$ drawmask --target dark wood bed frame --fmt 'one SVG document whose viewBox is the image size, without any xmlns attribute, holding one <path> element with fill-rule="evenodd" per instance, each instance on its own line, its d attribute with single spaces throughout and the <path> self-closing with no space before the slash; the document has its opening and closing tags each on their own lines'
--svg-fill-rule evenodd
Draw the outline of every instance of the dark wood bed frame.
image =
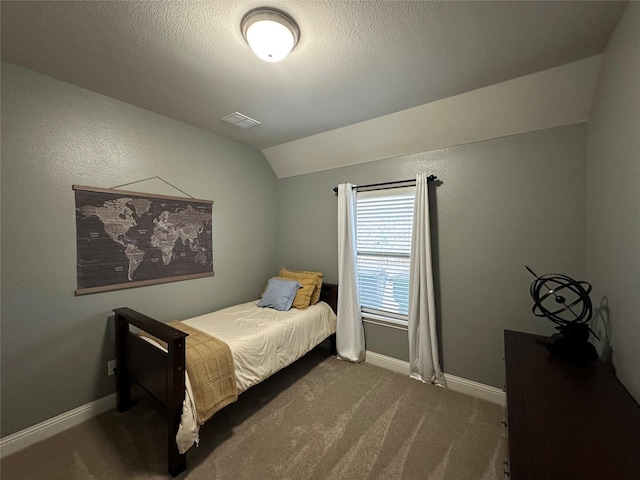
<svg viewBox="0 0 640 480">
<path fill-rule="evenodd" d="M 185 391 L 185 339 L 189 335 L 164 323 L 148 317 L 129 308 L 114 309 L 116 326 L 116 354 L 117 408 L 120 413 L 132 407 L 131 385 L 136 384 L 149 394 L 166 411 L 168 440 L 168 471 L 174 477 L 186 469 L 186 454 L 179 454 L 175 438 L 180 422 Z M 323 283 L 320 300 L 329 304 L 333 310 L 337 312 L 337 284 Z M 164 352 L 139 337 L 137 333 L 131 331 L 131 326 L 143 331 L 166 343 L 168 352 Z M 335 334 L 330 336 L 332 355 L 336 352 Z"/>
</svg>

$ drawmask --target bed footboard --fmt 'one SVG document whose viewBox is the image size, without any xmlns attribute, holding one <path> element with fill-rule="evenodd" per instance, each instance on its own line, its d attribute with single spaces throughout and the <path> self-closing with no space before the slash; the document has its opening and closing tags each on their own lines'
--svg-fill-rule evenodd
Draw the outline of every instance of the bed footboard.
<svg viewBox="0 0 640 480">
<path fill-rule="evenodd" d="M 117 399 L 117 410 L 122 413 L 131 407 L 131 386 L 134 382 L 142 388 L 164 408 L 168 422 L 168 470 L 173 477 L 186 469 L 186 454 L 179 454 L 175 438 L 179 426 L 185 389 L 185 346 L 187 334 L 128 308 L 119 308 L 114 310 L 116 323 Z M 166 353 L 147 342 L 131 331 L 132 326 L 167 344 Z"/>
</svg>

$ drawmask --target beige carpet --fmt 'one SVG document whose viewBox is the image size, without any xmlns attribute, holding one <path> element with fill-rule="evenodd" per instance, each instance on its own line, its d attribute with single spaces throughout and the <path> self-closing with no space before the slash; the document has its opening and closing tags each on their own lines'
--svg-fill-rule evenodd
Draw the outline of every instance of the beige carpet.
<svg viewBox="0 0 640 480">
<path fill-rule="evenodd" d="M 217 414 L 201 430 L 201 446 L 188 451 L 188 470 L 176 478 L 184 479 L 257 480 L 380 479 L 487 480 L 502 479 L 505 441 L 502 423 L 504 410 L 496 405 L 445 389 L 425 384 L 369 364 L 352 365 L 327 356 L 324 350 L 318 349 L 271 378 L 241 395 L 238 401 Z M 153 404 L 144 400 L 124 414 L 109 412 L 3 459 L 0 465 L 1 480 L 44 479 L 52 480 L 89 479 L 151 479 L 170 478 L 166 472 L 166 426 Z"/>
</svg>

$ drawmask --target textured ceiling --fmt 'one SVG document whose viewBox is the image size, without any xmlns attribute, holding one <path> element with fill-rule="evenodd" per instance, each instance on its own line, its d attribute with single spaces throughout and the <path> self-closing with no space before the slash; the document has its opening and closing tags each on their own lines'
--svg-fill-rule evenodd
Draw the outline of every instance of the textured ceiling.
<svg viewBox="0 0 640 480">
<path fill-rule="evenodd" d="M 413 107 L 601 53 L 624 10 L 626 2 L 557 1 L 459 2 L 403 1 L 168 1 L 4 2 L 0 2 L 2 59 L 169 117 L 191 124 L 261 149 Z M 295 19 L 301 30 L 300 42 L 286 60 L 273 64 L 255 58 L 240 34 L 240 20 L 248 10 L 265 4 L 282 9 Z M 221 122 L 221 117 L 237 111 L 259 120 L 262 124 L 247 131 Z"/>
</svg>

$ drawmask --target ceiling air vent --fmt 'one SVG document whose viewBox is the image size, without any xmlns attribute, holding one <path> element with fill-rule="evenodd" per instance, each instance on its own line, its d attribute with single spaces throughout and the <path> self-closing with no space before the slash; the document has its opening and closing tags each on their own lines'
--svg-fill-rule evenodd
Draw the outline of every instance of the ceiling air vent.
<svg viewBox="0 0 640 480">
<path fill-rule="evenodd" d="M 222 120 L 236 126 L 240 127 L 244 129 L 248 129 L 255 126 L 260 125 L 260 122 L 238 112 L 233 113 L 222 118 Z"/>
</svg>

